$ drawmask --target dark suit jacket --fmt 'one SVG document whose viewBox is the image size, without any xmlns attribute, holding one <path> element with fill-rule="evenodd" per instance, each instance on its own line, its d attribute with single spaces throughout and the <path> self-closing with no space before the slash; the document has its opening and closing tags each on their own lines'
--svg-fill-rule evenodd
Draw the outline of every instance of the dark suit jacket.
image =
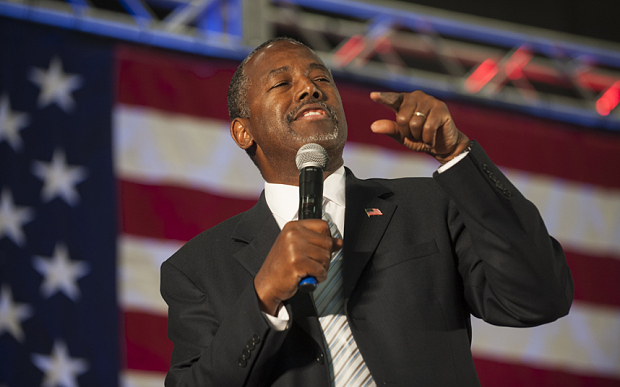
<svg viewBox="0 0 620 387">
<path fill-rule="evenodd" d="M 489 159 L 475 142 L 469 155 L 446 172 L 432 178 L 382 179 L 358 180 L 347 169 L 344 259 L 344 286 L 346 314 L 358 346 L 377 385 L 424 386 L 479 386 L 470 350 L 471 331 L 470 313 L 492 324 L 525 327 L 550 322 L 568 313 L 573 295 L 572 280 L 560 245 L 549 236 L 535 206 L 524 198 Z M 162 265 L 161 293 L 169 306 L 169 337 L 174 343 L 171 368 L 165 386 L 329 386 L 328 370 L 320 327 L 310 295 L 298 293 L 285 303 L 293 323 L 282 332 L 272 330 L 260 310 L 253 281 L 280 230 L 262 195 L 254 207 L 195 237 Z M 378 208 L 384 215 L 368 217 L 364 208 Z"/>
</svg>

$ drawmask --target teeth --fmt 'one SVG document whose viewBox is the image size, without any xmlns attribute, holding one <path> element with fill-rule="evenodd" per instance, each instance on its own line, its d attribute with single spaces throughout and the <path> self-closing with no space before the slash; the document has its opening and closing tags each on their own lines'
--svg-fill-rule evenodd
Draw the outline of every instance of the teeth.
<svg viewBox="0 0 620 387">
<path fill-rule="evenodd" d="M 320 112 L 314 111 L 309 111 L 303 114 L 305 115 L 302 116 L 318 115 L 324 115 Z"/>
</svg>

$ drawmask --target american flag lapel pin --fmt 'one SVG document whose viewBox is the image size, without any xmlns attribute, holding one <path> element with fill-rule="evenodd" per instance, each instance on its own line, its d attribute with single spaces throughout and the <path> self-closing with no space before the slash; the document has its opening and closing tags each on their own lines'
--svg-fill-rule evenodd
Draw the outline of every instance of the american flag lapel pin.
<svg viewBox="0 0 620 387">
<path fill-rule="evenodd" d="M 379 216 L 384 214 L 377 208 L 366 208 L 365 211 L 368 217 L 375 216 Z"/>
</svg>

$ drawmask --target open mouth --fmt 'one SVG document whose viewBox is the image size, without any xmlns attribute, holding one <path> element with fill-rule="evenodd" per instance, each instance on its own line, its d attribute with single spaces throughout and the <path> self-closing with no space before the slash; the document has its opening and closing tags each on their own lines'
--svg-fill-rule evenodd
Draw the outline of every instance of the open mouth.
<svg viewBox="0 0 620 387">
<path fill-rule="evenodd" d="M 313 100 L 298 106 L 287 114 L 287 119 L 289 126 L 290 134 L 297 139 L 306 143 L 311 142 L 315 142 L 330 141 L 338 138 L 339 134 L 337 114 L 335 110 L 324 102 Z M 293 129 L 291 125 L 294 121 L 305 122 L 300 124 L 302 128 Z"/>
<path fill-rule="evenodd" d="M 308 107 L 307 109 L 302 109 L 296 116 L 294 120 L 299 120 L 316 119 L 320 118 L 327 117 L 327 115 L 326 111 L 322 108 L 312 108 Z"/>
<path fill-rule="evenodd" d="M 333 119 L 335 116 L 333 110 L 327 105 L 320 101 L 315 102 L 310 102 L 297 107 L 294 111 L 290 112 L 288 118 L 289 123 L 294 121 L 309 120 L 320 120 L 328 118 Z"/>
</svg>

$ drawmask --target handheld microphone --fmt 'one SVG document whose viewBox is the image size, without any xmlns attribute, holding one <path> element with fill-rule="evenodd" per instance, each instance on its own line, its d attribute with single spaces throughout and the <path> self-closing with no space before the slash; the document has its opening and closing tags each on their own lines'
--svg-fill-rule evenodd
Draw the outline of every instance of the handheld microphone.
<svg viewBox="0 0 620 387">
<path fill-rule="evenodd" d="M 300 172 L 299 177 L 299 202 L 298 219 L 322 219 L 323 188 L 323 182 L 324 172 L 329 160 L 327 153 L 323 147 L 314 143 L 310 143 L 304 145 L 298 150 L 295 161 Z M 306 293 L 314 291 L 318 283 L 316 279 L 311 276 L 307 276 L 300 281 L 299 290 Z"/>
</svg>

